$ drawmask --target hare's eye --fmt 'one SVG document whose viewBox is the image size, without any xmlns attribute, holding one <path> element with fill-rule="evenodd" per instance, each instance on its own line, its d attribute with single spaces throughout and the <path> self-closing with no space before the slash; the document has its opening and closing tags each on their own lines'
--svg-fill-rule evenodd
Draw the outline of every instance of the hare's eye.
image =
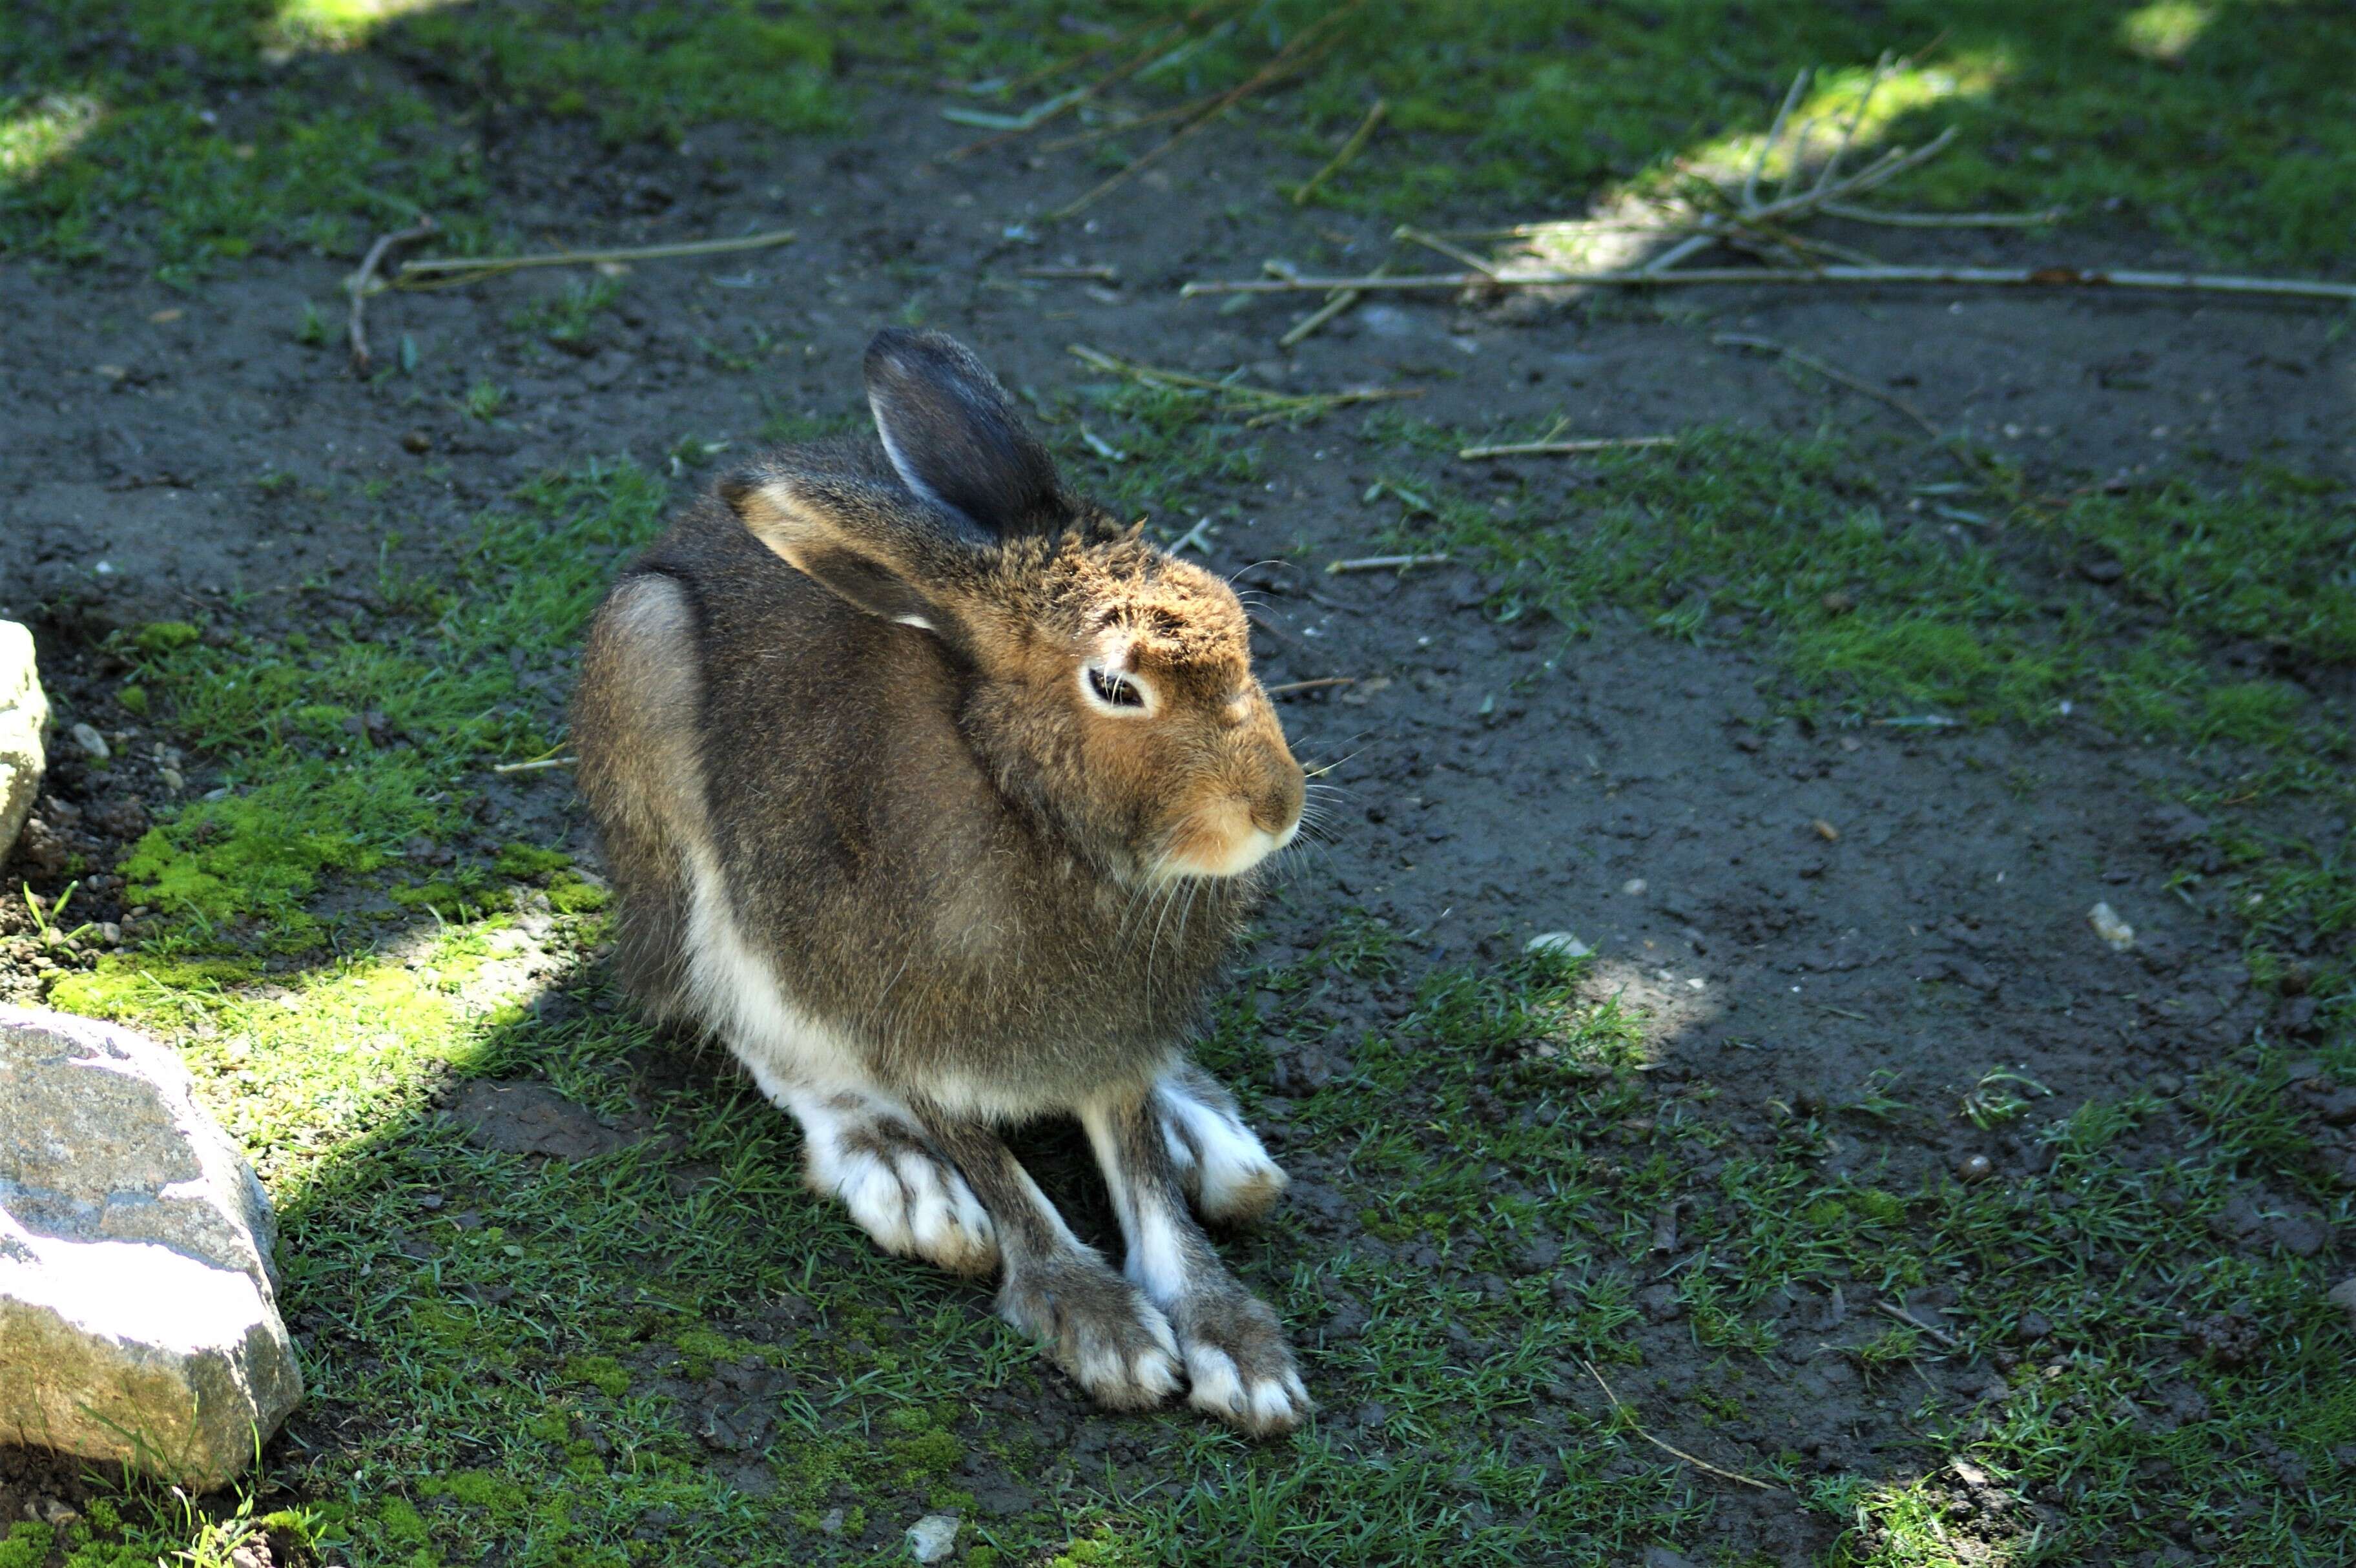
<svg viewBox="0 0 2356 1568">
<path fill-rule="evenodd" d="M 1087 687 L 1092 696 L 1102 705 L 1114 708 L 1141 709 L 1147 705 L 1144 694 L 1135 681 L 1091 664 L 1086 667 L 1085 675 Z"/>
</svg>

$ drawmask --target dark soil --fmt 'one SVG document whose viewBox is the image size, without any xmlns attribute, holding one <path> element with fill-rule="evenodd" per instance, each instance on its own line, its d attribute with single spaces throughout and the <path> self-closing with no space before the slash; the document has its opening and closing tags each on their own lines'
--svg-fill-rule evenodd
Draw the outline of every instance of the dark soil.
<svg viewBox="0 0 2356 1568">
<path fill-rule="evenodd" d="M 66 757 L 6 880 L 53 890 L 59 840 L 108 863 L 155 812 L 208 786 L 204 758 L 162 760 L 149 734 L 106 703 L 105 632 L 158 617 L 289 625 L 373 603 L 381 565 L 430 574 L 481 508 L 540 472 L 618 453 L 659 467 L 683 436 L 747 449 L 768 414 L 854 412 L 861 347 L 911 304 L 1024 386 L 1085 379 L 1066 344 L 1301 390 L 1371 382 L 1421 386 L 1416 417 L 1475 427 L 1564 408 L 1581 434 L 1640 433 L 1715 421 L 1793 432 L 1859 426 L 1898 474 L 1936 475 L 1941 461 L 1890 411 L 1709 343 L 1718 329 L 1808 346 L 2062 487 L 2117 475 L 2229 475 L 2254 455 L 2302 470 L 2356 475 L 2356 353 L 2301 307 L 2049 293 L 1739 293 L 1521 310 L 1400 298 L 1356 312 L 1286 357 L 1270 347 L 1293 301 L 1226 314 L 1175 287 L 1346 240 L 1376 254 L 1378 227 L 1260 199 L 1261 172 L 1230 159 L 1148 174 L 1081 226 L 1036 224 L 1054 181 L 1011 160 L 942 169 L 924 161 L 957 138 L 915 101 L 857 143 L 695 136 L 692 158 L 648 149 L 601 155 L 563 130 L 531 133 L 498 168 L 519 228 L 556 240 L 633 243 L 792 223 L 801 239 L 778 251 L 639 266 L 581 352 L 550 349 L 504 324 L 552 283 L 527 276 L 370 303 L 378 347 L 414 340 L 415 375 L 359 383 L 340 349 L 295 341 L 303 302 L 337 302 L 347 260 L 261 256 L 185 293 L 127 268 L 0 271 L 10 373 L 0 384 L 0 613 L 34 620 L 48 680 L 134 764 L 99 775 Z M 2202 763 L 2081 726 L 2042 735 L 1824 728 L 1776 720 L 1775 675 L 1748 653 L 1672 643 L 1628 617 L 1576 644 L 1488 618 L 1483 583 L 1446 568 L 1402 581 L 1255 564 L 1305 544 L 1308 562 L 1363 552 L 1368 472 L 1342 420 L 1263 433 L 1270 484 L 1246 497 L 1210 487 L 1187 501 L 1246 500 L 1252 521 L 1218 535 L 1210 559 L 1260 591 L 1269 684 L 1349 675 L 1361 684 L 1287 700 L 1293 743 L 1348 792 L 1329 842 L 1280 891 L 1269 940 L 1303 945 L 1345 904 L 1419 933 L 1419 966 L 1505 955 L 1537 933 L 1572 931 L 1600 951 L 1599 976 L 1653 1019 L 1655 1097 L 1714 1084 L 1719 1115 L 1762 1143 L 1781 1111 L 1881 1092 L 1900 1102 L 1950 1104 L 1992 1064 L 2017 1067 L 2070 1103 L 2135 1081 L 2166 1091 L 2234 1051 L 2277 1004 L 2254 989 L 2234 934 L 2163 891 L 2189 831 L 2152 800 Z M 1752 1390 L 1740 1426 L 1659 1435 L 1740 1468 L 1744 1443 L 1858 1467 L 1895 1406 L 1920 1399 L 1799 1351 L 1841 1333 L 1840 1302 L 1793 1302 L 1789 1375 Z M 1999 1181 L 2040 1157 L 2021 1137 L 1927 1115 L 1837 1140 L 1829 1168 L 1887 1161 L 1895 1180 L 1984 1156 Z M 1722 1543 L 1792 1562 L 1824 1545 L 1826 1522 L 1733 1487 L 1716 1515 Z M 1641 1404 L 1712 1373 L 1664 1292 L 1620 1394 Z M 1342 1155 L 1286 1137 L 1280 1098 L 1273 1141 L 1324 1242 L 1366 1241 L 1333 1179 Z M 619 1136 L 540 1107 L 530 1127 L 486 1102 L 460 1109 L 492 1138 L 559 1154 Z M 70 1467 L 0 1451 L 0 1516 L 75 1492 Z M 1116 1424 L 1062 1400 L 1014 1413 L 1098 1467 Z M 796 345 L 747 376 L 716 367 L 701 345 L 759 325 Z M 1117 267 L 1120 285 L 1017 281 L 1020 266 L 1073 262 Z M 2110 952 L 2086 924 L 2105 900 L 2139 929 L 2136 954 Z M 2150 255 L 2138 235 L 2069 237 L 2073 260 Z M 86 880 L 80 916 L 122 923 L 119 879 Z M 967 1476 L 977 1496 L 1027 1499 L 1052 1477 Z M 1995 1371 L 1950 1363 L 1936 1395 L 1967 1403 Z M 517 790 L 517 810 L 562 810 L 565 784 L 547 777 Z M 459 406 L 483 377 L 510 394 L 487 423 Z M 2238 1328 L 2217 1323 L 2186 1354 L 2233 1355 Z M 1992 261 L 2029 257 L 2029 240 L 1962 240 Z M 21 990 L 39 956 L 22 935 L 7 950 Z M 1327 1412 L 1371 1437 L 1380 1410 Z M 1378 1009 L 1373 995 L 1335 1004 L 1335 1023 Z M 1320 1064 L 1284 1061 L 1277 1092 Z M 1304 1339 L 1347 1329 L 1348 1304 Z M 1548 1394 L 1593 1408 L 1591 1386 Z M 1563 506 L 1589 499 L 1564 468 Z"/>
</svg>

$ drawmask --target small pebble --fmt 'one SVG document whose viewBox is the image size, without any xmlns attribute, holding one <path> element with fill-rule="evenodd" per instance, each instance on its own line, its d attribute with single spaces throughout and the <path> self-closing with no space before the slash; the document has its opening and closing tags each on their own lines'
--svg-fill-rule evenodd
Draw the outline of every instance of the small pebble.
<svg viewBox="0 0 2356 1568">
<path fill-rule="evenodd" d="M 2097 902 L 2088 912 L 2087 920 L 2100 939 L 2115 951 L 2126 952 L 2134 946 L 2136 939 L 2135 929 L 2119 917 L 2108 903 Z"/>
<path fill-rule="evenodd" d="M 1958 1179 L 1966 1183 L 1975 1183 L 1984 1180 L 1994 1173 L 1993 1162 L 1985 1155 L 1972 1154 L 1956 1161 L 1955 1173 Z"/>
<path fill-rule="evenodd" d="M 907 1530 L 905 1534 L 910 1552 L 916 1562 L 925 1564 L 938 1563 L 949 1556 L 954 1548 L 959 1520 L 956 1514 L 939 1513 L 924 1516 Z"/>
<path fill-rule="evenodd" d="M 1649 885 L 1644 878 L 1633 878 L 1624 882 L 1621 890 L 1624 895 L 1633 896 L 1644 895 Z"/>
<path fill-rule="evenodd" d="M 1567 958 L 1577 958 L 1590 955 L 1593 950 L 1571 933 L 1558 931 L 1541 933 L 1530 939 L 1526 944 L 1525 952 L 1533 955 L 1547 954 Z"/>
<path fill-rule="evenodd" d="M 2328 1300 L 2342 1308 L 2348 1314 L 2352 1327 L 2356 1325 L 2356 1276 L 2352 1276 L 2332 1289 L 2327 1296 Z"/>
<path fill-rule="evenodd" d="M 111 748 L 96 728 L 85 721 L 79 721 L 70 726 L 69 733 L 74 744 L 93 762 L 103 763 L 111 758 Z"/>
</svg>

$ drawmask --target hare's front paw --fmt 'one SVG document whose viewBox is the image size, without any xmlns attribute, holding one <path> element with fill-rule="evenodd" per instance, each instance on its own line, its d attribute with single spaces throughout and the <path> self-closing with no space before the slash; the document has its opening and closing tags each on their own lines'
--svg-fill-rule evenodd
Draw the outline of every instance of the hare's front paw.
<svg viewBox="0 0 2356 1568">
<path fill-rule="evenodd" d="M 859 1096 L 841 1095 L 827 1100 L 819 1117 L 802 1112 L 809 1140 L 809 1181 L 815 1189 L 840 1197 L 856 1222 L 889 1252 L 921 1257 L 958 1275 L 986 1275 L 998 1266 L 1000 1253 L 992 1220 L 955 1166 L 916 1125 L 887 1106 Z"/>
<path fill-rule="evenodd" d="M 1277 1435 L 1299 1426 L 1313 1408 L 1275 1313 L 1264 1303 L 1237 1287 L 1202 1290 L 1180 1301 L 1172 1312 L 1191 1383 L 1189 1403 L 1256 1436 Z"/>
<path fill-rule="evenodd" d="M 1178 1347 L 1168 1322 L 1139 1289 L 1096 1258 L 1076 1255 L 1043 1263 L 1019 1264 L 1011 1269 L 1000 1295 L 1000 1313 L 1009 1323 L 1039 1338 L 1053 1357 L 1098 1403 L 1116 1409 L 1146 1409 L 1161 1404 L 1180 1385 Z"/>
<path fill-rule="evenodd" d="M 1261 1142 L 1242 1119 L 1222 1090 L 1196 1088 L 1196 1074 L 1173 1074 L 1161 1082 L 1153 1106 L 1182 1188 L 1203 1218 L 1225 1223 L 1255 1220 L 1267 1211 L 1289 1184 L 1289 1178 L 1269 1155 Z"/>
</svg>

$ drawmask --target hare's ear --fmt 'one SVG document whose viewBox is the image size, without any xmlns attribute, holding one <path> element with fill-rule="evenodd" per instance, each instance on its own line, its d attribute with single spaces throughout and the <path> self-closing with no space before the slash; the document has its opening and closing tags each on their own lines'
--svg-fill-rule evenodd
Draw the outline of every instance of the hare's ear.
<svg viewBox="0 0 2356 1568">
<path fill-rule="evenodd" d="M 723 478 L 718 492 L 756 539 L 798 571 L 856 608 L 875 616 L 952 637 L 956 632 L 951 606 L 973 569 L 976 546 L 908 516 L 905 499 L 855 481 L 755 467 Z"/>
<path fill-rule="evenodd" d="M 1002 386 L 970 351 L 943 333 L 889 328 L 875 336 L 865 357 L 865 382 L 870 403 L 885 452 L 901 478 L 916 495 L 969 521 L 992 538 L 1060 528 L 1070 512 L 1051 456 L 1020 421 Z"/>
</svg>

